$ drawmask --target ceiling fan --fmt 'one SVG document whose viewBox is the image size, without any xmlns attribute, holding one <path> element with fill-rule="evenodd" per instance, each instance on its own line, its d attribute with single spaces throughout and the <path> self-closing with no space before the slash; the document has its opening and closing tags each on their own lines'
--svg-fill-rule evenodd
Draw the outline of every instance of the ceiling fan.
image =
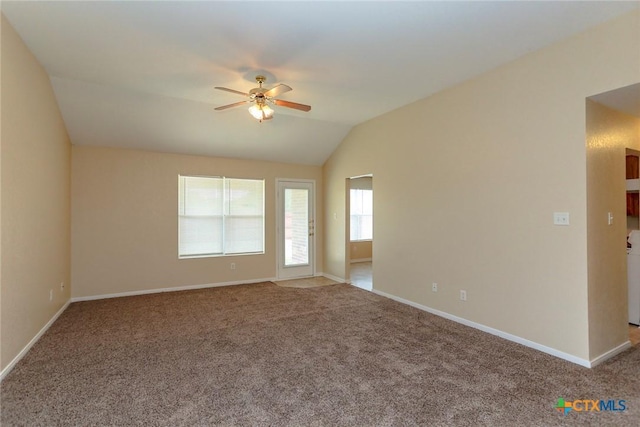
<svg viewBox="0 0 640 427">
<path fill-rule="evenodd" d="M 262 85 L 267 80 L 265 76 L 259 75 L 255 78 L 260 86 L 252 89 L 247 93 L 223 87 L 215 87 L 215 89 L 235 93 L 249 98 L 246 100 L 218 107 L 214 109 L 220 111 L 249 103 L 253 103 L 249 110 L 252 116 L 261 122 L 265 120 L 269 120 L 273 118 L 274 110 L 268 106 L 269 103 L 279 106 L 285 107 L 307 112 L 311 110 L 311 106 L 274 98 L 293 89 L 285 84 L 280 84 L 270 89 L 263 88 Z"/>
</svg>

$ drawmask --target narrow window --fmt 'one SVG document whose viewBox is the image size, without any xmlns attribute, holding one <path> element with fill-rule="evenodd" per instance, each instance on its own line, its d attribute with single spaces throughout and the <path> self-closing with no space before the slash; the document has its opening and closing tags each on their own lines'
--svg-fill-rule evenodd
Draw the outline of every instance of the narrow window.
<svg viewBox="0 0 640 427">
<path fill-rule="evenodd" d="M 373 236 L 373 191 L 364 189 L 350 189 L 350 241 L 372 240 Z"/>
</svg>

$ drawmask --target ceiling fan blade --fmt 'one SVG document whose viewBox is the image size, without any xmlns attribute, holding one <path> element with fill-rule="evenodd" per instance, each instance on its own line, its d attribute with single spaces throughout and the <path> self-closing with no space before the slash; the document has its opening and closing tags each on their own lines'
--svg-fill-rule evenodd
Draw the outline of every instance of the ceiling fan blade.
<svg viewBox="0 0 640 427">
<path fill-rule="evenodd" d="M 288 101 L 280 100 L 275 99 L 277 100 L 273 100 L 273 101 L 276 105 L 295 109 L 307 112 L 311 110 L 311 106 L 306 105 Z"/>
<path fill-rule="evenodd" d="M 280 84 L 265 92 L 264 95 L 268 97 L 274 97 L 292 90 L 292 88 L 284 84 Z"/>
<path fill-rule="evenodd" d="M 244 92 L 239 91 L 223 87 L 215 87 L 215 89 L 216 89 L 233 93 L 245 96 L 249 96 L 249 94 Z"/>
<path fill-rule="evenodd" d="M 235 107 L 237 106 L 251 102 L 252 101 L 247 100 L 246 101 L 242 101 L 231 104 L 226 105 L 215 108 L 216 111 L 220 111 Z"/>
</svg>

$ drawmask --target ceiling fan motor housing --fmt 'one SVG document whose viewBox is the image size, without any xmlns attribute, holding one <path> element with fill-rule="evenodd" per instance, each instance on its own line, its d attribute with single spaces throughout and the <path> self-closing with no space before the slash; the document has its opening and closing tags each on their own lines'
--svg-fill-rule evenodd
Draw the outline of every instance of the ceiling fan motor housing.
<svg viewBox="0 0 640 427">
<path fill-rule="evenodd" d="M 259 86 L 260 87 L 251 89 L 249 92 L 250 95 L 255 95 L 256 98 L 262 98 L 264 99 L 262 84 L 266 81 L 266 77 L 261 75 L 257 75 L 255 79 L 259 84 Z"/>
</svg>

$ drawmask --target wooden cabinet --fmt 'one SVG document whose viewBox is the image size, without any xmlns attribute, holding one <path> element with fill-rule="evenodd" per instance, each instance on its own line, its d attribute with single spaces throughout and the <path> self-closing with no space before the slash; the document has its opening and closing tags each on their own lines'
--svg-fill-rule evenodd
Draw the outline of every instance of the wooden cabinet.
<svg viewBox="0 0 640 427">
<path fill-rule="evenodd" d="M 636 193 L 627 192 L 627 216 L 640 216 L 640 210 L 639 206 L 640 202 L 640 194 L 636 192 Z"/>
<path fill-rule="evenodd" d="M 632 155 L 626 155 L 626 179 L 638 179 L 640 176 L 640 170 L 639 166 L 640 161 L 640 157 Z"/>
<path fill-rule="evenodd" d="M 636 180 L 636 188 L 630 191 L 629 188 L 633 186 L 627 185 L 628 190 L 627 193 L 627 216 L 640 216 L 640 195 L 637 188 L 637 181 L 640 176 L 640 157 L 635 155 L 626 155 L 626 173 L 627 183 L 633 182 L 629 180 Z"/>
</svg>

